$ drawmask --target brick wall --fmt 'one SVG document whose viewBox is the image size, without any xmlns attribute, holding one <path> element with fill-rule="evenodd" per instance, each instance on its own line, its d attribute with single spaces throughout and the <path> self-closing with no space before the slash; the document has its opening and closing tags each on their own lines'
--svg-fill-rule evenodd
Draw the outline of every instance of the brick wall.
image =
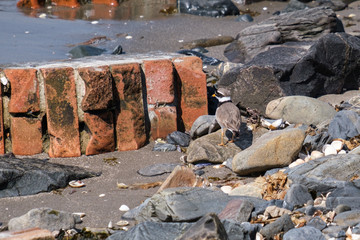
<svg viewBox="0 0 360 240">
<path fill-rule="evenodd" d="M 50 157 L 76 157 L 82 154 L 91 155 L 107 152 L 134 150 L 143 146 L 147 141 L 161 137 L 177 130 L 183 131 L 190 130 L 192 124 L 198 116 L 207 114 L 206 77 L 202 70 L 202 61 L 196 57 L 173 54 L 166 55 L 153 54 L 151 55 L 136 55 L 104 56 L 57 62 L 28 64 L 4 67 L 0 69 L 1 88 L 0 121 L 0 153 L 12 152 L 16 155 L 32 155 L 47 151 Z"/>
</svg>

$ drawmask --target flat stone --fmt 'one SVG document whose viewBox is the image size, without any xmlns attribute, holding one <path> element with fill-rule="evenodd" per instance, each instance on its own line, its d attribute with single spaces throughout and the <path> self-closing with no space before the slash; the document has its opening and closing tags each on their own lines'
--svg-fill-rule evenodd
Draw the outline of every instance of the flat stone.
<svg viewBox="0 0 360 240">
<path fill-rule="evenodd" d="M 241 223 L 242 222 L 248 222 L 251 217 L 251 214 L 253 210 L 254 206 L 250 201 L 238 199 L 233 199 L 235 200 L 230 200 L 224 209 L 219 213 L 218 217 L 222 220 L 224 219 L 237 221 L 237 222 Z"/>
<path fill-rule="evenodd" d="M 333 118 L 336 113 L 335 109 L 328 104 L 322 101 L 312 98 L 304 96 L 290 96 L 284 97 L 269 102 L 266 108 L 266 114 L 269 118 L 276 119 L 282 119 L 291 123 L 298 124 L 304 124 L 308 125 L 312 124 L 317 125 L 325 121 Z"/>
<path fill-rule="evenodd" d="M 266 239 L 270 239 L 280 232 L 286 232 L 295 227 L 291 219 L 290 215 L 286 214 L 285 214 L 273 222 L 263 227 L 260 231 L 260 232 Z"/>
<path fill-rule="evenodd" d="M 174 169 L 175 167 L 179 165 L 180 164 L 170 163 L 163 163 L 161 164 L 155 164 L 147 166 L 138 170 L 138 173 L 143 176 L 154 176 L 161 175 L 165 173 L 171 173 Z"/>
<path fill-rule="evenodd" d="M 7 187 L 0 190 L 0 198 L 5 197 L 23 196 L 35 194 L 42 192 L 47 192 L 59 188 L 65 188 L 71 180 L 77 180 L 97 176 L 97 173 L 87 171 L 81 168 L 77 167 L 51 163 L 45 160 L 41 160 L 32 158 L 20 159 L 12 157 L 1 157 L 0 166 L 0 174 L 1 184 Z"/>
<path fill-rule="evenodd" d="M 348 211 L 340 213 L 336 216 L 335 215 L 334 222 L 338 225 L 344 227 L 351 227 L 359 223 L 360 223 L 360 210 L 350 210 L 352 211 Z"/>
<path fill-rule="evenodd" d="M 325 240 L 325 238 L 321 232 L 321 231 L 313 227 L 304 226 L 306 227 L 296 228 L 292 229 L 285 233 L 283 237 L 284 240 L 307 240 L 312 239 L 321 240 Z"/>
<path fill-rule="evenodd" d="M 227 240 L 228 238 L 227 234 L 223 225 L 218 217 L 215 213 L 209 213 L 207 214 L 201 218 L 194 224 L 183 234 L 178 238 L 176 239 L 183 240 L 189 240 L 194 239 L 203 240 L 210 239 Z"/>
<path fill-rule="evenodd" d="M 292 184 L 290 187 L 290 189 L 288 189 L 286 194 L 284 200 L 285 201 L 295 206 L 301 206 L 308 202 L 310 200 L 312 200 L 312 197 L 308 190 L 306 186 L 299 184 Z"/>
<path fill-rule="evenodd" d="M 8 226 L 10 231 L 18 231 L 27 229 L 32 228 L 39 228 L 46 229 L 50 231 L 55 231 L 63 229 L 66 230 L 74 228 L 76 223 L 76 217 L 71 213 L 56 210 L 48 208 L 37 208 L 31 210 L 22 216 L 10 219 Z"/>
<path fill-rule="evenodd" d="M 296 157 L 301 149 L 305 134 L 301 129 L 295 128 L 290 128 L 288 129 L 280 130 L 269 132 L 259 137 L 253 145 L 241 152 L 236 154 L 233 159 L 232 164 L 233 171 L 241 175 L 247 175 L 253 173 L 265 171 L 272 168 L 288 166 Z M 287 144 L 291 141 L 291 145 Z"/>
</svg>

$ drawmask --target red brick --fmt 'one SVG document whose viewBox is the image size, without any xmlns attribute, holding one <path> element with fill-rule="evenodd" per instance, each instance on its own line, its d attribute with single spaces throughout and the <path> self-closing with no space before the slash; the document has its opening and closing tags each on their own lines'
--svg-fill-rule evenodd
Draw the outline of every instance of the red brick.
<svg viewBox="0 0 360 240">
<path fill-rule="evenodd" d="M 38 0 L 19 0 L 17 4 L 17 7 L 24 7 L 33 9 L 37 9 L 41 7 L 41 5 L 40 5 Z"/>
<path fill-rule="evenodd" d="M 116 100 L 118 103 L 119 109 L 117 110 L 116 123 L 117 149 L 120 151 L 135 150 L 143 146 L 146 142 L 145 119 L 142 91 L 141 72 L 139 64 L 133 63 L 135 64 L 117 65 L 111 67 L 112 75 L 114 79 L 118 98 Z"/>
<path fill-rule="evenodd" d="M 74 75 L 74 69 L 70 68 L 41 69 L 45 82 L 45 98 L 47 122 L 50 140 L 49 157 L 75 157 L 81 155 L 80 148 L 79 124 L 77 112 L 77 105 Z"/>
<path fill-rule="evenodd" d="M 59 6 L 71 7 L 72 8 L 79 7 L 80 5 L 78 1 L 79 0 L 52 0 L 51 2 L 56 5 Z"/>
<path fill-rule="evenodd" d="M 202 70 L 202 62 L 200 58 L 188 56 L 174 59 L 173 61 L 175 69 L 179 78 L 177 83 L 179 87 L 180 104 L 181 112 L 181 118 L 184 124 L 186 130 L 190 130 L 193 123 L 199 116 L 208 114 L 208 110 L 206 80 L 206 74 Z"/>
<path fill-rule="evenodd" d="M 12 150 L 15 155 L 31 155 L 38 154 L 42 152 L 42 131 L 41 120 L 39 119 L 20 117 L 11 117 L 11 132 Z"/>
<path fill-rule="evenodd" d="M 155 104 L 172 103 L 174 100 L 174 83 L 173 68 L 172 64 L 170 60 L 147 60 L 149 61 L 144 61 L 143 65 L 145 77 L 146 78 L 147 98 L 148 104 Z"/>
<path fill-rule="evenodd" d="M 102 67 L 92 67 L 82 68 L 78 69 L 79 74 L 85 83 L 85 95 L 83 98 L 81 105 L 83 111 L 105 110 L 112 106 L 113 96 L 112 81 L 110 72 L 109 67 L 106 66 Z"/>
<path fill-rule="evenodd" d="M 92 4 L 103 4 L 111 6 L 117 6 L 119 5 L 117 0 L 92 0 Z"/>
<path fill-rule="evenodd" d="M 9 113 L 17 113 L 38 112 L 40 111 L 39 88 L 36 73 L 37 75 L 37 69 L 5 69 L 4 72 L 11 85 L 11 97 L 9 105 Z"/>
<path fill-rule="evenodd" d="M 3 232 L 4 236 L 6 236 L 6 238 L 3 238 L 0 232 L 0 239 L 13 240 L 55 240 L 55 238 L 51 232 L 49 230 L 37 228 L 30 228 L 32 229 L 21 230 L 23 231 L 7 232 Z"/>
<path fill-rule="evenodd" d="M 89 129 L 91 133 L 91 137 L 89 142 L 86 148 L 86 155 L 93 155 L 102 153 L 107 152 L 111 152 L 115 151 L 115 142 L 114 131 L 113 114 L 110 112 L 105 112 L 98 114 L 94 114 L 84 113 L 84 120 Z"/>
<path fill-rule="evenodd" d="M 151 137 L 154 139 L 161 138 L 165 138 L 168 134 L 173 132 L 177 130 L 177 118 L 176 107 L 170 106 L 163 106 L 165 107 L 161 107 L 153 109 L 149 109 L 149 116 L 151 124 Z"/>
</svg>

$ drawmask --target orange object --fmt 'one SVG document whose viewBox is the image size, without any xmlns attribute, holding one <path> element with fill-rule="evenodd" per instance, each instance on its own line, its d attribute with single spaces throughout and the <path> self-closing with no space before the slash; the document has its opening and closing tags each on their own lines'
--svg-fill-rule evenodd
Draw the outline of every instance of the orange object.
<svg viewBox="0 0 360 240">
<path fill-rule="evenodd" d="M 44 5 L 44 1 L 40 0 L 19 0 L 17 4 L 17 7 L 24 7 L 33 9 L 37 9 Z"/>
<path fill-rule="evenodd" d="M 111 6 L 118 6 L 119 4 L 117 0 L 92 0 L 92 3 L 95 4 L 103 4 Z"/>
<path fill-rule="evenodd" d="M 52 3 L 58 6 L 62 6 L 69 7 L 73 8 L 81 6 L 80 5 L 80 3 L 76 0 L 52 0 Z"/>
</svg>

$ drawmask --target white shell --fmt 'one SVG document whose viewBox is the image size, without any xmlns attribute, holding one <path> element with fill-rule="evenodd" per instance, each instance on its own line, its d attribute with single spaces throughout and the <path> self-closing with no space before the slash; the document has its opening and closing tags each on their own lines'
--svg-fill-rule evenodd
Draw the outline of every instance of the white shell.
<svg viewBox="0 0 360 240">
<path fill-rule="evenodd" d="M 345 150 L 341 150 L 337 153 L 340 154 L 346 154 L 346 151 Z"/>
<path fill-rule="evenodd" d="M 337 154 L 337 150 L 332 146 L 331 145 L 327 145 L 324 149 L 324 151 L 323 151 L 325 156 L 331 155 L 335 155 Z"/>
<path fill-rule="evenodd" d="M 121 220 L 117 222 L 116 225 L 121 226 L 125 226 L 129 225 L 129 222 L 125 220 Z"/>
<path fill-rule="evenodd" d="M 281 125 L 283 122 L 283 120 L 281 119 L 279 119 L 270 124 L 269 128 L 272 129 L 278 129 Z"/>
<path fill-rule="evenodd" d="M 125 212 L 130 210 L 130 208 L 126 205 L 121 205 L 119 209 L 120 211 L 124 211 Z"/>
<path fill-rule="evenodd" d="M 344 143 L 342 141 L 336 140 L 332 142 L 331 145 L 332 146 L 338 151 L 340 151 L 343 147 Z"/>
<path fill-rule="evenodd" d="M 223 186 L 220 188 L 224 193 L 229 194 L 231 192 L 232 188 L 231 186 Z"/>
<path fill-rule="evenodd" d="M 324 156 L 324 153 L 323 153 L 319 151 L 315 150 L 313 151 L 312 151 L 310 156 L 310 160 L 313 160 Z"/>
<path fill-rule="evenodd" d="M 296 161 L 292 162 L 289 166 L 289 168 L 295 167 L 295 166 L 305 163 L 305 161 L 301 159 L 297 159 Z"/>
</svg>

